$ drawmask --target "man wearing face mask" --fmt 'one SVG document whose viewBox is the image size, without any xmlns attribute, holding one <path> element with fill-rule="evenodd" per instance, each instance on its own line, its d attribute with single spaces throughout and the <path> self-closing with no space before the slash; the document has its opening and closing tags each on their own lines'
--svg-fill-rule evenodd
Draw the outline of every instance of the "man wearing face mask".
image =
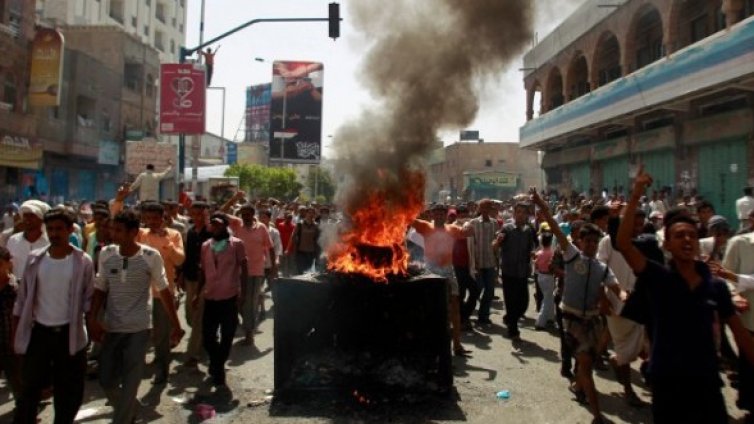
<svg viewBox="0 0 754 424">
<path fill-rule="evenodd" d="M 203 343 L 210 360 L 209 373 L 214 385 L 220 387 L 225 386 L 226 380 L 224 365 L 229 356 L 238 322 L 238 304 L 242 286 L 247 280 L 247 260 L 245 247 L 241 239 L 231 236 L 228 230 L 229 220 L 226 214 L 216 213 L 211 216 L 210 227 L 213 236 L 202 245 L 201 256 L 201 269 L 198 294 L 191 301 L 197 304 L 201 295 L 204 301 L 203 322 Z M 218 341 L 218 329 L 220 334 Z"/>
</svg>

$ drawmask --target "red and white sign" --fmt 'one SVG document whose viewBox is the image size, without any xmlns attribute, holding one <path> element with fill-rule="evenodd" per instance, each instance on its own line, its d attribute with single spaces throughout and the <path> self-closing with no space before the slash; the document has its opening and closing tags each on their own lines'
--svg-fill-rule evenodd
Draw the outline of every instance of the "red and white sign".
<svg viewBox="0 0 754 424">
<path fill-rule="evenodd" d="M 160 133 L 165 134 L 203 134 L 205 129 L 206 76 L 204 68 L 197 64 L 162 64 L 160 78 Z"/>
</svg>

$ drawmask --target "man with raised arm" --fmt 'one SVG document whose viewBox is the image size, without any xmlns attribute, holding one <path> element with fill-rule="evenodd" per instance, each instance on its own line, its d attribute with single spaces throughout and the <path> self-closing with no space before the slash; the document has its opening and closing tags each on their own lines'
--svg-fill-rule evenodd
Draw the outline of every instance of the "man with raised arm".
<svg viewBox="0 0 754 424">
<path fill-rule="evenodd" d="M 671 255 L 671 262 L 666 266 L 646 258 L 632 243 L 633 221 L 640 198 L 652 183 L 652 177 L 640 168 L 618 232 L 617 247 L 638 277 L 637 284 L 644 284 L 649 295 L 653 325 L 652 346 L 649 370 L 653 396 L 652 409 L 655 423 L 728 423 L 728 417 L 725 402 L 721 391 L 722 381 L 720 377 L 714 328 L 718 319 L 729 326 L 739 349 L 750 361 L 754 363 L 754 343 L 735 311 L 728 288 L 723 281 L 714 277 L 705 263 L 697 260 L 699 248 L 697 222 L 686 215 L 676 216 L 666 222 L 663 246 Z"/>
<path fill-rule="evenodd" d="M 593 224 L 585 224 L 579 230 L 581 241 L 581 250 L 571 243 L 555 221 L 546 202 L 540 197 L 535 188 L 531 188 L 530 192 L 532 199 L 553 232 L 563 253 L 564 267 L 564 286 L 561 304 L 566 340 L 577 362 L 577 373 L 575 382 L 570 388 L 580 402 L 586 398 L 594 418 L 592 423 L 603 423 L 592 373 L 594 359 L 597 354 L 599 338 L 603 330 L 599 307 L 604 295 L 605 286 L 618 295 L 620 291 L 617 281 L 607 265 L 596 259 L 599 242 L 602 237 L 602 231 Z"/>
</svg>

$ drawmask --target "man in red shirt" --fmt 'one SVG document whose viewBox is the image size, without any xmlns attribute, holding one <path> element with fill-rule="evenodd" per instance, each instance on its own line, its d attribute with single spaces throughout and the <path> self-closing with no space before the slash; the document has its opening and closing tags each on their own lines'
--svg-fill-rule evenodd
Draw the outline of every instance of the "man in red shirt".
<svg viewBox="0 0 754 424">
<path fill-rule="evenodd" d="M 280 234 L 282 244 L 283 252 L 287 252 L 291 237 L 296 227 L 296 226 L 293 222 L 293 214 L 289 211 L 285 211 L 285 217 L 282 221 L 277 223 L 277 228 Z M 282 260 L 282 264 L 281 268 L 283 276 L 291 276 L 291 261 L 292 257 L 288 255 L 282 255 L 281 260 Z"/>
</svg>

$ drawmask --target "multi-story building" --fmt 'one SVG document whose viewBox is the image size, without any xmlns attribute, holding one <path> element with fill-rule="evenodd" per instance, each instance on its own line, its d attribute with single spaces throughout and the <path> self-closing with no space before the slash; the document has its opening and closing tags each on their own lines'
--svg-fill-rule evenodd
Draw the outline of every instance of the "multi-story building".
<svg viewBox="0 0 754 424">
<path fill-rule="evenodd" d="M 601 0 L 588 0 L 524 57 L 527 123 L 520 129 L 520 144 L 523 148 L 544 151 L 543 165 L 549 186 L 564 192 L 628 192 L 632 172 L 640 162 L 655 178 L 654 189 L 665 188 L 674 196 L 682 194 L 699 194 L 713 203 L 720 214 L 734 219 L 734 204 L 743 187 L 754 183 L 754 140 L 754 0 L 618 0 L 605 7 Z"/>
<path fill-rule="evenodd" d="M 35 121 L 33 116 L 29 114 L 26 100 L 29 80 L 30 45 L 34 37 L 34 1 L 14 0 L 0 1 L 0 188 L 0 201 L 4 202 L 15 198 L 16 190 L 23 184 L 24 172 L 33 175 L 41 167 L 42 147 L 35 134 Z"/>
<path fill-rule="evenodd" d="M 71 26 L 60 28 L 66 43 L 64 60 L 60 107 L 51 108 L 35 108 L 36 134 L 44 146 L 44 168 L 40 175 L 36 175 L 36 190 L 39 195 L 48 194 L 51 199 L 87 199 L 110 198 L 126 178 L 123 172 L 124 141 L 131 138 L 155 137 L 157 99 L 155 79 L 159 69 L 158 52 L 135 37 L 115 27 L 97 26 Z M 21 192 L 20 197 L 29 194 Z"/>
<path fill-rule="evenodd" d="M 36 0 L 36 10 L 39 18 L 60 25 L 99 25 L 116 26 L 158 50 L 160 54 L 160 63 L 178 62 L 180 48 L 185 42 L 187 9 L 185 0 Z"/>
<path fill-rule="evenodd" d="M 429 161 L 429 171 L 425 196 L 429 201 L 452 202 L 460 200 L 476 200 L 486 197 L 498 199 L 506 199 L 530 186 L 540 186 L 542 178 L 536 152 L 521 149 L 517 143 L 485 142 L 473 142 L 458 142 L 436 149 Z"/>
</svg>

